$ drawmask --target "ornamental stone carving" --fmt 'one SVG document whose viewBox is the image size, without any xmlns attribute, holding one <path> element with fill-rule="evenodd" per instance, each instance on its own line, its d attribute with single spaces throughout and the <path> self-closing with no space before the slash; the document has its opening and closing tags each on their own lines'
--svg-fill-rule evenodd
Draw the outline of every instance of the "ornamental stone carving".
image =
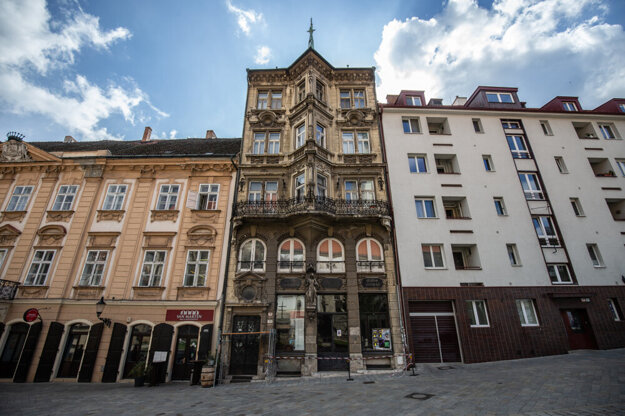
<svg viewBox="0 0 625 416">
<path fill-rule="evenodd" d="M 66 236 L 67 232 L 63 226 L 57 225 L 50 225 L 40 228 L 37 232 L 39 239 L 39 245 L 49 245 L 53 246 L 55 245 L 59 245 L 62 239 Z"/>
<path fill-rule="evenodd" d="M 160 221 L 170 221 L 175 222 L 177 219 L 179 214 L 179 210 L 151 210 L 151 222 Z"/>
<path fill-rule="evenodd" d="M 70 210 L 54 211 L 51 210 L 46 212 L 46 220 L 49 221 L 63 222 L 67 222 L 70 220 L 73 215 L 74 211 Z"/>
<path fill-rule="evenodd" d="M 10 139 L 2 144 L 2 152 L 0 155 L 0 161 L 7 162 L 20 162 L 31 161 L 32 159 L 28 154 L 26 144 L 20 141 Z"/>
<path fill-rule="evenodd" d="M 97 216 L 96 220 L 97 222 L 106 221 L 114 221 L 121 222 L 125 212 L 124 210 L 97 210 Z"/>
<path fill-rule="evenodd" d="M 189 243 L 197 245 L 202 245 L 214 244 L 215 242 L 217 232 L 213 227 L 206 225 L 199 225 L 191 228 L 187 233 L 187 238 Z"/>
<path fill-rule="evenodd" d="M 241 301 L 247 303 L 258 302 L 262 302 L 265 298 L 263 289 L 266 278 L 251 272 L 248 272 L 235 278 L 234 283 L 234 288 L 235 296 Z"/>
<path fill-rule="evenodd" d="M 6 224 L 0 228 L 0 246 L 13 246 L 21 233 L 21 231 L 10 225 Z"/>
</svg>

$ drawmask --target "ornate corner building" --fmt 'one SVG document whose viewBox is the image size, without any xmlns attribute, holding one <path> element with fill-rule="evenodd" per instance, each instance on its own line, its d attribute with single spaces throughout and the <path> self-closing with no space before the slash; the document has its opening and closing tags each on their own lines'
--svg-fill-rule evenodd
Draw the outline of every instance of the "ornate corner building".
<svg viewBox="0 0 625 416">
<path fill-rule="evenodd" d="M 247 70 L 248 87 L 238 187 L 235 202 L 223 331 L 224 377 L 263 378 L 272 363 L 278 373 L 309 375 L 322 371 L 348 369 L 394 368 L 403 364 L 403 350 L 391 234 L 391 219 L 376 107 L 374 68 L 335 68 L 310 46 L 289 68 Z"/>
</svg>

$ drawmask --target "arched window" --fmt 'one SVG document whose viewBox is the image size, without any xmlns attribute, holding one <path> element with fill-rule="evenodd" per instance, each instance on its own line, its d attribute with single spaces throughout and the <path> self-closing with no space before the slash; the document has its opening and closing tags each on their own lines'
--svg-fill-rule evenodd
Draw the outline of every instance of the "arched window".
<svg viewBox="0 0 625 416">
<path fill-rule="evenodd" d="M 305 257 L 305 252 L 303 243 L 299 240 L 295 239 L 288 239 L 281 244 L 279 250 L 278 272 L 300 272 L 304 271 Z"/>
<path fill-rule="evenodd" d="M 62 378 L 77 378 L 80 367 L 86 345 L 90 328 L 87 324 L 77 323 L 70 327 L 57 377 Z"/>
<path fill-rule="evenodd" d="M 143 363 L 147 361 L 152 332 L 152 326 L 145 324 L 137 324 L 132 327 L 131 331 L 123 374 L 123 378 L 129 378 L 130 371 L 139 363 Z"/>
<path fill-rule="evenodd" d="M 320 242 L 317 252 L 317 271 L 323 273 L 342 273 L 345 271 L 344 256 L 344 252 L 342 244 L 337 239 L 331 238 L 326 238 Z"/>
<path fill-rule="evenodd" d="M 264 243 L 258 239 L 250 239 L 242 244 L 239 251 L 239 271 L 265 271 L 265 252 L 266 252 Z"/>
<path fill-rule="evenodd" d="M 384 265 L 382 248 L 379 242 L 371 238 L 366 238 L 357 243 L 357 272 L 383 272 L 385 269 Z"/>
</svg>

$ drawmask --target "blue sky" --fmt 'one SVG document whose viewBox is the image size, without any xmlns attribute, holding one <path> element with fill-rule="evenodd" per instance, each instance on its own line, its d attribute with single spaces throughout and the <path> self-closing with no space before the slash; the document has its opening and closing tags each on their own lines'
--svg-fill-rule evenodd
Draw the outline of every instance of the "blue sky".
<svg viewBox="0 0 625 416">
<path fill-rule="evenodd" d="M 68 134 L 79 140 L 115 139 L 138 140 L 147 124 L 153 128 L 153 138 L 203 137 L 207 129 L 214 129 L 219 137 L 240 137 L 245 104 L 246 68 L 286 67 L 307 48 L 309 17 L 314 18 L 316 48 L 333 66 L 377 66 L 378 100 L 401 89 L 423 89 L 427 98 L 437 97 L 450 104 L 456 95 L 469 96 L 477 85 L 518 86 L 519 96 L 531 106 L 541 106 L 556 95 L 578 95 L 584 108 L 591 109 L 613 97 L 625 97 L 625 2 L 621 0 L 545 0 L 347 1 L 251 1 L 247 0 L 181 1 L 147 0 L 120 1 L 72 0 L 1 0 L 0 5 L 0 132 L 21 131 L 30 141 L 63 139 Z"/>
</svg>

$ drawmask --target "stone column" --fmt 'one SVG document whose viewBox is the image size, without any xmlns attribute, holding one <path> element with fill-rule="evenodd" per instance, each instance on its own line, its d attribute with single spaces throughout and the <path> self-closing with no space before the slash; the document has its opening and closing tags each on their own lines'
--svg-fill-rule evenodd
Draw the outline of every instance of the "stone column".
<svg viewBox="0 0 625 416">
<path fill-rule="evenodd" d="M 358 290 L 357 263 L 355 247 L 355 242 L 352 238 L 345 240 L 346 285 L 348 318 L 349 344 L 350 370 L 355 372 L 364 369 L 362 355 L 359 309 Z"/>
</svg>

